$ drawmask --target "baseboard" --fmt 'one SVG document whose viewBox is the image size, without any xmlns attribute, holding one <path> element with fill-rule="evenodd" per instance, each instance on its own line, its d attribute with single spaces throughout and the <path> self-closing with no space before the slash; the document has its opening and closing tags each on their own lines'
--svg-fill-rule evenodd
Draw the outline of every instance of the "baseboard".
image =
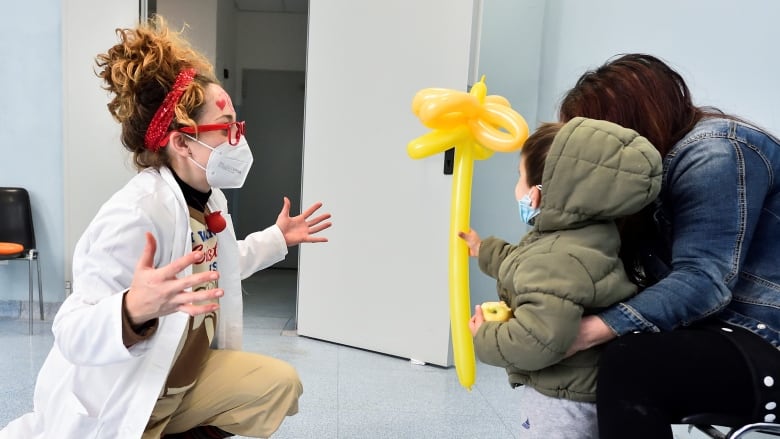
<svg viewBox="0 0 780 439">
<path fill-rule="evenodd" d="M 29 301 L 25 300 L 0 300 L 0 319 L 29 319 Z M 44 302 L 44 320 L 51 321 L 63 302 Z M 39 302 L 33 302 L 33 316 L 36 320 L 40 318 Z"/>
<path fill-rule="evenodd" d="M 285 336 L 297 336 L 297 320 L 294 316 L 288 320 L 288 321 L 283 329 L 281 334 Z"/>
</svg>

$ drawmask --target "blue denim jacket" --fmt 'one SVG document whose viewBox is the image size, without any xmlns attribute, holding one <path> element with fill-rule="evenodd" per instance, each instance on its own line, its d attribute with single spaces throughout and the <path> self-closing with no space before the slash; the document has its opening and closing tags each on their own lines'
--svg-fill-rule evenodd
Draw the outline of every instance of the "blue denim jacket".
<svg viewBox="0 0 780 439">
<path fill-rule="evenodd" d="M 676 144 L 664 159 L 664 172 L 661 192 L 657 200 L 655 217 L 662 235 L 669 238 L 670 245 L 665 249 L 671 260 L 669 273 L 656 284 L 630 299 L 601 313 L 600 317 L 619 335 L 634 331 L 668 331 L 710 316 L 750 330 L 780 349 L 780 141 L 756 128 L 732 120 L 717 118 L 703 120 L 686 136 Z"/>
</svg>

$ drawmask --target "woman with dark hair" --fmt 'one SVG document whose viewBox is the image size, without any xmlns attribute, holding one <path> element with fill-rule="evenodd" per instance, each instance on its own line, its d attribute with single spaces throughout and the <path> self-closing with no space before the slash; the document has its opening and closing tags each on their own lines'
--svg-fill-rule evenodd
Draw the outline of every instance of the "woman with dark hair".
<svg viewBox="0 0 780 439">
<path fill-rule="evenodd" d="M 637 295 L 594 316 L 585 317 L 571 353 L 620 337 L 606 348 L 600 362 L 597 402 L 601 438 L 672 438 L 671 424 L 690 414 L 715 413 L 744 416 L 752 421 L 776 422 L 780 400 L 780 246 L 780 141 L 761 128 L 713 108 L 695 106 L 683 77 L 660 59 L 646 54 L 627 54 L 614 59 L 595 70 L 586 72 L 565 96 L 559 109 L 562 122 L 579 116 L 607 120 L 632 129 L 649 139 L 663 156 L 662 191 L 654 204 L 621 222 L 621 257 L 630 276 L 641 289 Z"/>
</svg>

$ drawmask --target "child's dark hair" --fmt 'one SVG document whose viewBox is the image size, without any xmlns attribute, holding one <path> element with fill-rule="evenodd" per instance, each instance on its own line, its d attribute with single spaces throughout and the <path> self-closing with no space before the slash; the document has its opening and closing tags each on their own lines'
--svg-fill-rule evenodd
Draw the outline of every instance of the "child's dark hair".
<svg viewBox="0 0 780 439">
<path fill-rule="evenodd" d="M 521 150 L 521 157 L 523 161 L 525 174 L 526 183 L 530 186 L 538 185 L 542 184 L 542 178 L 546 159 L 551 146 L 555 137 L 565 123 L 555 122 L 553 123 L 543 123 L 528 137 Z"/>
</svg>

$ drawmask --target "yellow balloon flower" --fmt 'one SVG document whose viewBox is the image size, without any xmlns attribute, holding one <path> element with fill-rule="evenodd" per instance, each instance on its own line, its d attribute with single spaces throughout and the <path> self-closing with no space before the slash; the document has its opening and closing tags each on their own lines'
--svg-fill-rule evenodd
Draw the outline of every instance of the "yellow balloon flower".
<svg viewBox="0 0 780 439">
<path fill-rule="evenodd" d="M 475 357 L 472 337 L 468 325 L 471 314 L 468 269 L 468 248 L 465 242 L 458 237 L 458 231 L 469 231 L 470 201 L 473 172 L 473 161 L 490 158 L 494 151 L 507 152 L 519 150 L 528 136 L 528 126 L 523 117 L 513 109 L 505 98 L 496 95 L 488 96 L 484 75 L 479 82 L 473 85 L 469 93 L 456 90 L 437 88 L 427 88 L 418 92 L 412 101 L 412 110 L 425 126 L 434 130 L 409 142 L 407 149 L 409 156 L 414 159 L 424 158 L 455 147 L 450 223 L 449 262 L 450 315 L 454 362 L 460 384 L 470 390 L 475 380 Z"/>
</svg>

